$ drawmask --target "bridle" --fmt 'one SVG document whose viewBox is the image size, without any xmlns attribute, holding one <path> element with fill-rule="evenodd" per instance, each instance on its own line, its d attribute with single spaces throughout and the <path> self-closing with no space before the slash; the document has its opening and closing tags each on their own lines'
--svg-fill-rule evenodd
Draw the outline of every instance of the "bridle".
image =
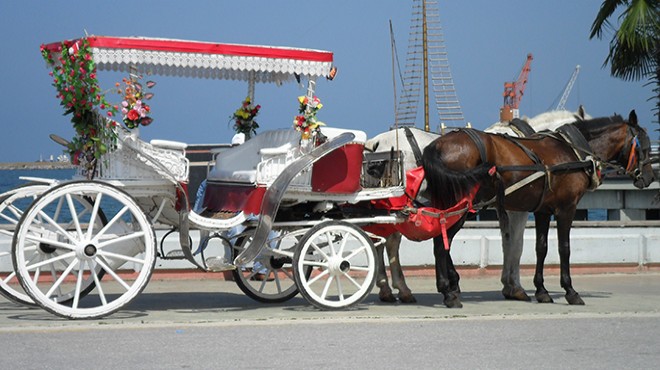
<svg viewBox="0 0 660 370">
<path fill-rule="evenodd" d="M 651 158 L 646 156 L 645 153 L 648 153 L 650 149 L 650 143 L 647 136 L 644 135 L 644 133 L 639 131 L 635 132 L 635 128 L 628 124 L 627 133 L 627 138 L 631 138 L 627 142 L 629 143 L 627 152 L 622 152 L 619 160 L 615 163 L 610 162 L 609 164 L 618 168 L 620 172 L 630 176 L 636 181 L 641 179 L 643 175 L 643 167 L 651 162 Z M 621 163 L 626 163 L 625 168 Z"/>
</svg>

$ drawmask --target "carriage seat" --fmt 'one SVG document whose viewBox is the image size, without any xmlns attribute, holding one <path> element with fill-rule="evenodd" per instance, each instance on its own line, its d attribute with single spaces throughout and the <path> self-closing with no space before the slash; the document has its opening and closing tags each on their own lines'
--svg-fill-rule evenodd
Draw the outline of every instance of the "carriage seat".
<svg viewBox="0 0 660 370">
<path fill-rule="evenodd" d="M 150 140 L 150 144 L 155 147 L 184 152 L 188 145 L 189 144 L 185 143 L 176 141 L 156 139 Z"/>
<path fill-rule="evenodd" d="M 286 154 L 298 145 L 300 138 L 300 133 L 290 128 L 267 131 L 255 136 L 243 144 L 226 150 L 219 154 L 214 167 L 208 175 L 208 181 L 224 182 L 247 183 L 255 183 L 257 180 L 257 167 L 264 157 L 280 155 Z"/>
</svg>

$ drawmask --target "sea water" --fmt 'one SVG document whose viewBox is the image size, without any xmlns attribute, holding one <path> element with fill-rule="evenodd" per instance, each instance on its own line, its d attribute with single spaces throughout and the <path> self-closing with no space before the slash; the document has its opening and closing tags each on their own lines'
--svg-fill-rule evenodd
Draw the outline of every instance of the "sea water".
<svg viewBox="0 0 660 370">
<path fill-rule="evenodd" d="M 51 179 L 64 180 L 72 179 L 75 173 L 75 169 L 18 169 L 16 170 L 0 170 L 0 194 L 25 184 L 29 181 L 19 179 L 21 176 Z"/>
</svg>

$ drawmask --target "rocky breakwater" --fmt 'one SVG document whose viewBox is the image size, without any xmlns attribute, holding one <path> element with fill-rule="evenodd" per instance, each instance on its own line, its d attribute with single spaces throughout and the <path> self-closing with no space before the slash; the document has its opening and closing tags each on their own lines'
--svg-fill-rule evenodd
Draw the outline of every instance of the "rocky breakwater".
<svg viewBox="0 0 660 370">
<path fill-rule="evenodd" d="M 30 169 L 70 169 L 76 167 L 69 162 L 0 162 L 0 170 L 7 170 Z"/>
</svg>

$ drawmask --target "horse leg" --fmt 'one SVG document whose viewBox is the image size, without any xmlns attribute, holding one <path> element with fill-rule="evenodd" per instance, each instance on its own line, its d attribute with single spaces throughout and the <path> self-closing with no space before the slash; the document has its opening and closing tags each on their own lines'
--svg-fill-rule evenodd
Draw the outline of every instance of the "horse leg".
<svg viewBox="0 0 660 370">
<path fill-rule="evenodd" d="M 574 289 L 572 285 L 572 280 L 570 274 L 570 229 L 572 225 L 572 221 L 574 216 L 574 212 L 567 212 L 567 214 L 561 214 L 557 218 L 558 245 L 560 261 L 560 280 L 561 286 L 566 292 L 565 297 L 570 305 L 584 305 L 585 303 Z"/>
<path fill-rule="evenodd" d="M 434 249 L 436 276 L 436 285 L 438 292 L 442 293 L 444 297 L 443 303 L 449 308 L 462 308 L 462 304 L 460 300 L 460 290 L 458 283 L 460 278 L 453 264 L 449 251 L 445 249 L 442 236 L 434 237 Z M 451 237 L 449 241 L 451 244 Z"/>
<path fill-rule="evenodd" d="M 500 222 L 500 229 L 502 238 L 503 260 L 503 267 L 501 277 L 501 281 L 503 285 L 502 293 L 505 299 L 524 301 L 532 301 L 525 291 L 520 282 L 520 262 L 523 246 L 524 233 L 528 217 L 528 212 L 520 212 L 508 211 L 509 226 L 508 231 L 503 229 L 505 225 Z"/>
<path fill-rule="evenodd" d="M 548 233 L 551 215 L 543 213 L 535 213 L 536 235 L 536 268 L 534 278 L 534 284 L 536 288 L 535 297 L 539 303 L 552 303 L 553 300 L 544 286 L 544 281 L 543 272 L 544 264 L 547 253 Z"/>
<path fill-rule="evenodd" d="M 386 243 L 386 249 L 389 260 L 389 263 L 392 280 L 392 287 L 398 289 L 398 299 L 403 303 L 416 303 L 416 300 L 408 286 L 407 286 L 400 262 L 399 251 L 402 235 L 397 232 L 388 237 Z"/>
<path fill-rule="evenodd" d="M 377 277 L 376 284 L 380 289 L 378 294 L 380 301 L 385 302 L 396 302 L 396 299 L 392 293 L 388 280 L 387 276 L 386 269 L 384 262 L 385 245 L 383 243 L 379 243 L 376 247 L 377 271 Z"/>
</svg>

